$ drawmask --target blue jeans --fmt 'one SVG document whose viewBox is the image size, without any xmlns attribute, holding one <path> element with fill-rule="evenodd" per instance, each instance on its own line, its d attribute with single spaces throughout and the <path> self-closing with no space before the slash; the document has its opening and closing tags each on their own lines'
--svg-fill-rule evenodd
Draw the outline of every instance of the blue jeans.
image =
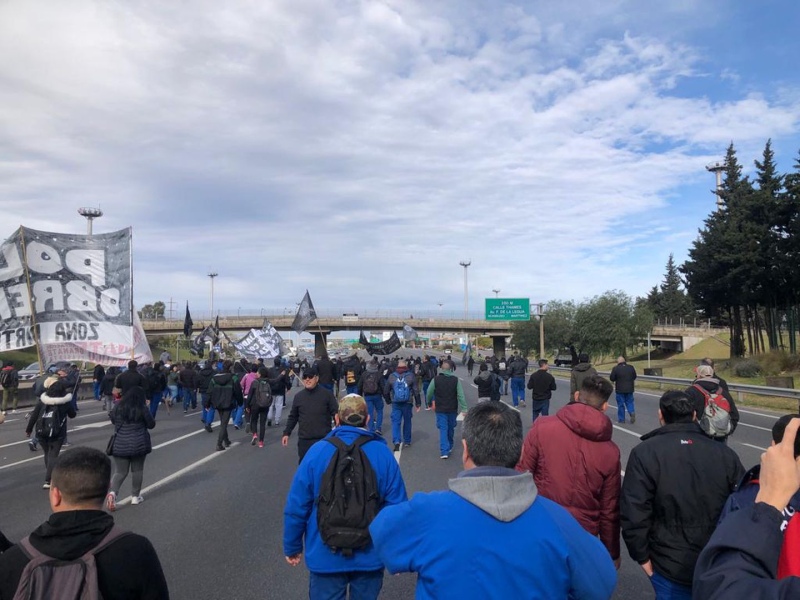
<svg viewBox="0 0 800 600">
<path fill-rule="evenodd" d="M 425 407 L 427 408 L 429 405 L 427 398 L 427 393 L 431 380 L 426 380 L 428 381 L 423 380 L 422 385 L 422 400 Z"/>
<path fill-rule="evenodd" d="M 178 389 L 177 385 L 171 385 L 173 386 L 168 386 L 168 391 L 170 396 L 173 403 L 178 401 Z"/>
<path fill-rule="evenodd" d="M 456 424 L 457 413 L 442 413 L 436 412 L 436 426 L 439 431 L 440 454 L 449 456 L 452 451 L 454 444 L 454 432 Z"/>
<path fill-rule="evenodd" d="M 200 392 L 202 411 L 201 417 L 204 424 L 209 425 L 213 422 L 215 415 L 215 410 L 213 406 L 206 409 L 205 407 L 208 401 L 208 392 Z"/>
<path fill-rule="evenodd" d="M 549 416 L 550 399 L 542 401 L 536 400 L 531 400 L 532 416 L 532 423 L 540 416 Z"/>
<path fill-rule="evenodd" d="M 630 415 L 635 414 L 634 401 L 634 393 L 620 393 L 616 392 L 616 397 L 618 412 L 618 420 L 621 424 L 625 422 L 625 414 L 626 408 Z"/>
<path fill-rule="evenodd" d="M 184 410 L 188 410 L 190 403 L 192 408 L 196 408 L 197 404 L 197 400 L 195 390 L 184 387 L 183 390 L 183 404 Z"/>
<path fill-rule="evenodd" d="M 94 381 L 93 384 L 93 388 L 94 396 L 96 400 L 100 400 L 100 392 L 101 382 L 99 381 Z"/>
<path fill-rule="evenodd" d="M 692 587 L 686 586 L 670 581 L 656 572 L 651 576 L 651 583 L 656 594 L 656 600 L 692 600 Z"/>
<path fill-rule="evenodd" d="M 357 384 L 354 384 L 350 385 L 346 385 L 346 393 L 349 394 L 357 394 L 358 392 L 358 386 Z"/>
<path fill-rule="evenodd" d="M 402 441 L 406 444 L 411 444 L 412 418 L 412 402 L 403 402 L 401 403 L 393 403 L 391 416 L 392 426 L 392 435 L 393 443 L 397 444 L 401 442 L 401 421 L 402 423 Z"/>
<path fill-rule="evenodd" d="M 513 406 L 518 406 L 519 402 L 524 402 L 525 398 L 525 381 L 524 377 L 514 377 L 510 378 L 512 397 Z"/>
<path fill-rule="evenodd" d="M 244 411 L 244 405 L 236 406 L 232 411 L 232 419 L 233 425 L 237 428 L 241 428 L 243 423 Z"/>
<path fill-rule="evenodd" d="M 324 388 L 329 390 L 329 391 L 333 392 L 334 387 L 333 383 L 320 383 L 319 385 Z"/>
<path fill-rule="evenodd" d="M 367 404 L 370 421 L 369 427 L 371 431 L 382 430 L 384 403 L 382 396 L 378 394 L 373 395 L 366 395 L 365 398 Z"/>
<path fill-rule="evenodd" d="M 149 409 L 151 414 L 155 419 L 162 397 L 162 392 L 156 392 L 151 395 Z"/>
<path fill-rule="evenodd" d="M 383 569 L 376 571 L 369 571 L 361 572 L 357 571 L 340 573 L 318 573 L 310 572 L 309 595 L 310 600 L 345 600 L 347 596 L 347 589 L 349 584 L 349 600 L 377 600 L 383 584 Z"/>
</svg>

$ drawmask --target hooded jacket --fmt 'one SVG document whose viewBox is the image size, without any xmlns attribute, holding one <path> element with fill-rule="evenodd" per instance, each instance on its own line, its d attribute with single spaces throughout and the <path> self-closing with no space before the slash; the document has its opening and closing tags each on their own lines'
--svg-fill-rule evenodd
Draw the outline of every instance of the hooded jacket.
<svg viewBox="0 0 800 600">
<path fill-rule="evenodd" d="M 142 396 L 142 409 L 140 418 L 134 421 L 125 420 L 122 415 L 121 404 L 116 404 L 109 413 L 109 417 L 115 429 L 116 434 L 112 455 L 118 457 L 134 457 L 149 454 L 152 450 L 151 438 L 148 430 L 154 428 L 156 423 L 152 415 L 143 402 L 144 396 Z"/>
<path fill-rule="evenodd" d="M 495 374 L 488 370 L 484 371 L 480 371 L 478 375 L 474 378 L 473 382 L 477 385 L 479 398 L 492 398 Z"/>
<path fill-rule="evenodd" d="M 574 397 L 575 392 L 580 390 L 584 379 L 592 375 L 598 375 L 596 370 L 589 362 L 584 362 L 576 365 L 572 370 L 570 380 L 570 400 Z"/>
<path fill-rule="evenodd" d="M 209 366 L 205 366 L 193 375 L 193 380 L 197 388 L 200 393 L 207 393 L 209 385 L 216 372 Z M 181 380 L 181 376 L 179 371 L 179 381 Z"/>
<path fill-rule="evenodd" d="M 730 414 L 732 427 L 731 434 L 735 431 L 739 421 L 739 413 L 735 403 L 726 386 L 722 386 L 720 380 L 716 378 L 698 378 L 685 391 L 693 403 L 698 421 L 702 415 L 705 407 L 705 397 L 699 390 L 694 387 L 696 385 L 700 386 L 710 394 L 717 392 L 722 387 L 722 395 L 728 400 L 731 409 Z"/>
<path fill-rule="evenodd" d="M 99 590 L 105 600 L 120 600 L 132 598 L 151 600 L 168 600 L 169 592 L 161 565 L 155 550 L 147 538 L 130 532 L 112 543 L 96 556 Z M 48 520 L 30 534 L 30 543 L 41 552 L 59 560 L 75 560 L 97 545 L 114 525 L 113 517 L 100 510 L 77 510 L 52 513 Z M 22 573 L 29 560 L 19 545 L 0 555 L 0 600 L 9 600 L 13 598 Z"/>
<path fill-rule="evenodd" d="M 690 587 L 698 555 L 713 533 L 723 507 L 744 472 L 741 462 L 734 451 L 706 436 L 696 422 L 667 424 L 643 436 L 640 443 L 630 453 L 623 482 L 620 508 L 622 533 L 631 558 L 641 564 L 650 560 L 655 571 L 670 580 Z"/>
<path fill-rule="evenodd" d="M 382 394 L 383 380 L 381 376 L 377 362 L 373 363 L 371 360 L 366 366 L 365 370 L 361 375 L 358 382 L 358 393 L 363 396 L 381 396 Z M 368 377 L 376 382 L 376 392 L 365 392 L 364 385 Z"/>
<path fill-rule="evenodd" d="M 54 407 L 62 424 L 57 437 L 53 439 L 63 440 L 66 438 L 67 432 L 66 422 L 67 418 L 75 418 L 76 412 L 71 401 L 73 397 L 71 393 L 58 397 L 49 397 L 46 391 L 40 397 L 34 409 L 31 413 L 26 428 L 26 433 L 29 437 L 33 431 L 40 414 L 43 410 L 45 411 L 50 407 Z"/>
<path fill-rule="evenodd" d="M 330 573 L 383 570 L 383 566 L 372 544 L 361 550 L 355 551 L 352 557 L 346 558 L 339 553 L 335 553 L 322 541 L 317 526 L 317 501 L 323 476 L 336 450 L 333 444 L 321 441 L 310 448 L 295 473 L 284 510 L 284 530 L 283 543 L 285 556 L 292 556 L 302 551 L 305 540 L 305 559 L 309 570 L 315 573 Z M 368 436 L 372 441 L 364 444 L 362 448 L 376 475 L 381 508 L 407 501 L 406 488 L 397 462 L 382 436 L 361 428 L 349 426 L 341 426 L 330 432 L 326 438 L 336 437 L 350 445 L 360 436 Z"/>
<path fill-rule="evenodd" d="M 539 417 L 527 435 L 517 470 L 531 472 L 540 493 L 563 507 L 591 534 L 599 537 L 613 560 L 620 557 L 620 517 L 619 508 L 621 480 L 620 450 L 611 439 L 613 427 L 610 419 L 599 410 L 586 404 L 573 402 L 560 409 L 555 415 Z"/>
<path fill-rule="evenodd" d="M 209 404 L 218 410 L 230 410 L 234 405 L 234 393 L 237 383 L 231 373 L 218 373 L 212 377 L 209 387 Z M 238 392 L 241 394 L 241 387 Z"/>
<path fill-rule="evenodd" d="M 607 552 L 598 539 L 589 534 L 563 509 L 551 501 L 538 495 L 531 475 L 500 467 L 475 467 L 448 481 L 448 491 L 415 494 L 411 500 L 382 510 L 369 528 L 377 552 L 390 573 L 418 572 L 416 599 L 469 598 L 494 599 L 524 598 L 528 599 L 579 598 L 589 600 L 610 598 L 616 583 L 616 571 Z"/>
</svg>

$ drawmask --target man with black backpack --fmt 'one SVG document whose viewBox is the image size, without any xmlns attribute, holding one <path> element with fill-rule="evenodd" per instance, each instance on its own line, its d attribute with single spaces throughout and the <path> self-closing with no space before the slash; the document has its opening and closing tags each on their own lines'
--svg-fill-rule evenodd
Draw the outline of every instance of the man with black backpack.
<svg viewBox="0 0 800 600">
<path fill-rule="evenodd" d="M 295 474 L 285 506 L 283 544 L 286 561 L 293 566 L 299 565 L 304 549 L 310 576 L 309 596 L 311 600 L 347 597 L 360 600 L 376 599 L 382 587 L 384 568 L 373 547 L 368 528 L 371 522 L 382 508 L 406 501 L 407 494 L 398 463 L 382 438 L 367 429 L 369 421 L 366 401 L 360 395 L 350 394 L 341 399 L 335 416 L 336 428 L 321 441 L 310 448 Z"/>
<path fill-rule="evenodd" d="M 110 485 L 111 466 L 109 458 L 100 450 L 84 447 L 77 447 L 59 457 L 53 469 L 49 500 L 53 512 L 45 522 L 18 544 L 0 555 L 0 600 L 10 600 L 15 597 L 38 599 L 78 600 L 86 597 L 116 600 L 135 598 L 169 599 L 169 590 L 157 553 L 148 539 L 143 536 L 121 530 L 116 527 L 112 516 L 103 511 L 103 504 Z"/>
<path fill-rule="evenodd" d="M 261 366 L 256 373 L 256 377 L 250 384 L 247 397 L 247 408 L 250 418 L 250 430 L 252 434 L 251 446 L 258 444 L 259 448 L 264 448 L 264 441 L 267 417 L 274 400 L 271 383 L 268 377 L 269 373 L 267 369 Z"/>
<path fill-rule="evenodd" d="M 374 357 L 366 364 L 366 369 L 361 375 L 358 385 L 358 393 L 364 397 L 367 404 L 370 418 L 369 426 L 371 431 L 375 432 L 382 436 L 383 406 L 382 391 L 384 384 L 377 359 L 378 358 Z"/>
</svg>

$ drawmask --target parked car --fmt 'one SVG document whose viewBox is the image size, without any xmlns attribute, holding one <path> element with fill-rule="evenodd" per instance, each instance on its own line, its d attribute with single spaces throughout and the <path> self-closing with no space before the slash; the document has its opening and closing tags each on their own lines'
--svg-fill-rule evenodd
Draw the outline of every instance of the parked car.
<svg viewBox="0 0 800 600">
<path fill-rule="evenodd" d="M 40 362 L 35 362 L 18 371 L 20 380 L 31 380 L 36 378 L 40 373 Z M 61 361 L 50 364 L 45 372 L 54 373 L 61 369 L 68 370 L 71 363 L 67 361 Z"/>
<path fill-rule="evenodd" d="M 563 348 L 558 351 L 554 360 L 555 366 L 572 366 L 572 356 L 571 352 L 569 348 Z"/>
</svg>

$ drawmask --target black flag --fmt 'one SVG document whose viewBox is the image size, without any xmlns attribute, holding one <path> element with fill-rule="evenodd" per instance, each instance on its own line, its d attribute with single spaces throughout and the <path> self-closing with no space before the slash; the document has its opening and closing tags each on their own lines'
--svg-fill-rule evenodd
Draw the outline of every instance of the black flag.
<svg viewBox="0 0 800 600">
<path fill-rule="evenodd" d="M 304 297 L 299 306 L 295 317 L 291 327 L 298 334 L 302 333 L 317 317 L 309 292 L 307 290 Z"/>
<path fill-rule="evenodd" d="M 219 317 L 217 314 L 214 326 L 214 332 L 213 345 L 216 346 L 219 342 L 219 331 L 220 333 L 219 324 Z"/>
<path fill-rule="evenodd" d="M 186 338 L 190 337 L 192 333 L 193 329 L 193 321 L 191 317 L 188 305 L 188 300 L 186 306 L 186 311 L 184 323 L 183 328 L 183 333 Z"/>
</svg>

